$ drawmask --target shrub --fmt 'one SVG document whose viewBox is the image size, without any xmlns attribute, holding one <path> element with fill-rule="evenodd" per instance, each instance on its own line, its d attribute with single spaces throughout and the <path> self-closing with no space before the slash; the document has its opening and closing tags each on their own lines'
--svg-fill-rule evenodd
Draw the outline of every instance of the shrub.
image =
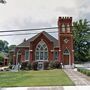
<svg viewBox="0 0 90 90">
<path fill-rule="evenodd" d="M 4 59 L 1 55 L 0 57 L 0 66 L 3 66 L 3 61 Z"/>
<path fill-rule="evenodd" d="M 21 70 L 27 70 L 28 68 L 28 63 L 30 62 L 26 61 L 24 62 L 22 62 L 21 65 Z"/>
<path fill-rule="evenodd" d="M 89 76 L 90 76 L 90 71 L 88 70 L 87 69 L 86 75 Z"/>
<path fill-rule="evenodd" d="M 9 71 L 11 69 L 7 68 L 4 68 L 5 71 Z"/>
<path fill-rule="evenodd" d="M 52 69 L 54 69 L 53 61 L 52 60 L 49 64 L 49 68 Z"/>
<path fill-rule="evenodd" d="M 80 71 L 84 74 L 86 74 L 87 70 L 85 69 L 83 69 Z"/>
<path fill-rule="evenodd" d="M 59 61 L 55 60 L 56 61 L 52 61 L 49 63 L 49 67 L 52 69 L 57 69 L 61 68 L 61 65 Z"/>
<path fill-rule="evenodd" d="M 9 65 L 9 69 L 12 69 L 13 66 L 11 65 Z"/>
<path fill-rule="evenodd" d="M 89 70 L 82 68 L 77 68 L 78 71 L 82 73 L 88 75 L 86 76 L 90 76 L 90 70 Z"/>
<path fill-rule="evenodd" d="M 28 70 L 31 70 L 31 63 L 29 63 L 27 64 Z"/>
<path fill-rule="evenodd" d="M 49 64 L 49 62 L 48 61 L 44 61 L 44 70 L 48 70 Z"/>
<path fill-rule="evenodd" d="M 54 67 L 58 69 L 61 68 L 61 65 L 59 61 L 54 61 Z"/>
<path fill-rule="evenodd" d="M 34 61 L 33 63 L 32 61 L 31 67 L 33 70 L 37 70 L 38 64 L 38 62 Z"/>
</svg>

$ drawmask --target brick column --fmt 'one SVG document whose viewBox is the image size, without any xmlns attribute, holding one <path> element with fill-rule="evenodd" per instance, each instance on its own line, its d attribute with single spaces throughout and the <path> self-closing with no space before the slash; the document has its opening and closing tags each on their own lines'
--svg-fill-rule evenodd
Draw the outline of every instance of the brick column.
<svg viewBox="0 0 90 90">
<path fill-rule="evenodd" d="M 50 61 L 54 60 L 53 59 L 53 54 L 54 50 L 51 50 L 50 53 Z"/>
<path fill-rule="evenodd" d="M 60 63 L 61 61 L 61 50 L 59 50 L 58 59 Z"/>
<path fill-rule="evenodd" d="M 29 59 L 32 64 L 33 58 L 33 50 L 29 50 Z"/>
<path fill-rule="evenodd" d="M 15 63 L 15 55 L 13 55 L 13 66 Z"/>
<path fill-rule="evenodd" d="M 72 50 L 72 64 L 74 64 L 74 50 Z"/>
</svg>

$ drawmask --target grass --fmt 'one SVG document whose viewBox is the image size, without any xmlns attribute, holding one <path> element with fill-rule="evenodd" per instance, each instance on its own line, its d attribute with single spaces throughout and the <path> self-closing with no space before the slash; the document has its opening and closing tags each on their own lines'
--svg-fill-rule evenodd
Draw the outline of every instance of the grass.
<svg viewBox="0 0 90 90">
<path fill-rule="evenodd" d="M 58 86 L 70 85 L 74 85 L 74 84 L 64 72 L 63 70 L 44 70 L 40 71 L 27 71 L 13 72 L 0 72 L 0 86 L 3 87 L 7 87 L 10 86 L 8 87 L 15 86 L 55 86 L 60 85 Z"/>
</svg>

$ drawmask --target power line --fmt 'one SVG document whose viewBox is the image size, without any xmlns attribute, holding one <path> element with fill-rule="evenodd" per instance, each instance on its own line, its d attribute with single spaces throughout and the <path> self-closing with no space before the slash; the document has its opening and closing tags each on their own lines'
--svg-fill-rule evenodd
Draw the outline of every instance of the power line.
<svg viewBox="0 0 90 90">
<path fill-rule="evenodd" d="M 0 37 L 7 36 L 13 36 L 24 35 L 36 34 L 39 34 L 37 33 L 24 33 L 20 34 L 8 34 L 0 35 Z M 49 33 L 57 33 L 59 31 L 53 31 L 51 32 L 46 32 Z"/>
<path fill-rule="evenodd" d="M 36 31 L 40 30 L 53 29 L 57 29 L 59 27 L 49 27 L 47 28 L 40 28 L 32 29 L 28 29 L 16 30 L 10 30 L 4 31 L 0 31 L 0 33 L 11 32 L 15 32 L 28 31 Z"/>
<path fill-rule="evenodd" d="M 4 31 L 0 31 L 0 33 L 11 32 L 19 32 L 26 31 L 24 32 L 29 31 L 37 31 L 44 30 L 53 29 L 57 29 L 59 27 L 48 27 L 46 28 L 42 28 L 30 29 L 17 30 L 12 30 Z M 23 35 L 36 34 L 38 33 L 21 33 L 19 34 L 2 34 L 4 35 L 1 34 L 0 36 L 10 36 Z M 58 31 L 50 31 L 52 32 L 47 32 L 50 33 L 56 33 Z M 67 28 L 74 27 L 76 26 L 67 26 Z M 60 28 L 66 28 L 66 26 L 62 27 Z M 90 26 L 90 24 L 87 25 Z M 88 22 L 90 22 L 89 20 Z M 74 31 L 74 28 L 73 29 Z"/>
<path fill-rule="evenodd" d="M 16 36 L 23 35 L 27 35 L 34 34 L 38 34 L 40 32 L 35 33 L 37 32 L 33 33 L 25 33 L 13 34 L 1 34 L 0 37 L 7 36 L 15 36 L 18 35 Z M 57 33 L 59 31 L 49 31 L 51 32 L 46 32 L 49 33 Z M 53 29 L 51 28 L 43 28 L 45 29 Z M 42 30 L 44 29 L 42 29 L 40 27 L 39 31 L 40 29 Z M 32 31 L 32 29 L 27 29 L 30 30 Z M 39 29 L 34 29 L 37 30 Z M 57 26 L 56 28 L 58 28 Z M 20 31 L 22 31 L 21 29 Z M 73 28 L 73 30 L 74 30 L 74 29 Z"/>
<path fill-rule="evenodd" d="M 31 28 L 33 29 L 28 29 L 16 30 L 12 30 L 0 31 L 0 33 L 11 32 L 21 32 L 26 31 L 24 32 L 29 31 L 38 31 L 43 30 L 54 29 L 58 29 L 58 27 L 48 27 L 44 28 L 33 28 L 35 29 Z M 67 28 L 71 27 L 71 28 L 76 26 L 67 26 Z M 66 26 L 62 27 L 60 28 L 66 28 Z M 90 26 L 90 24 L 87 25 Z"/>
</svg>

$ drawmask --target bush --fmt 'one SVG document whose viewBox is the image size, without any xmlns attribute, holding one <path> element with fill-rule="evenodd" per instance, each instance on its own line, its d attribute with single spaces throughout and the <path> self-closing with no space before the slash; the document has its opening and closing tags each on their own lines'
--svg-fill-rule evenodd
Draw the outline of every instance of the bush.
<svg viewBox="0 0 90 90">
<path fill-rule="evenodd" d="M 53 61 L 52 60 L 49 64 L 49 69 L 54 69 Z"/>
<path fill-rule="evenodd" d="M 9 71 L 11 69 L 7 68 L 4 68 L 5 71 Z"/>
<path fill-rule="evenodd" d="M 52 69 L 60 69 L 61 67 L 61 66 L 60 62 L 56 60 L 57 61 L 52 61 L 49 63 L 49 67 Z"/>
<path fill-rule="evenodd" d="M 0 61 L 3 61 L 4 59 L 1 55 L 0 57 Z"/>
<path fill-rule="evenodd" d="M 59 61 L 54 61 L 54 67 L 58 69 L 61 68 L 61 65 Z"/>
<path fill-rule="evenodd" d="M 82 73 L 88 75 L 86 76 L 90 76 L 90 70 L 89 70 L 82 68 L 77 68 L 78 71 Z"/>
<path fill-rule="evenodd" d="M 9 65 L 9 69 L 12 69 L 13 66 L 11 65 Z"/>
<path fill-rule="evenodd" d="M 83 69 L 80 71 L 84 74 L 86 74 L 87 70 L 85 69 Z"/>
<path fill-rule="evenodd" d="M 33 63 L 32 61 L 31 67 L 33 70 L 37 70 L 38 64 L 38 62 L 34 61 Z"/>
<path fill-rule="evenodd" d="M 0 66 L 3 66 L 3 61 L 4 59 L 1 55 L 0 57 Z"/>
<path fill-rule="evenodd" d="M 90 71 L 88 70 L 87 69 L 86 75 L 89 76 L 90 76 Z"/>
<path fill-rule="evenodd" d="M 48 70 L 49 64 L 49 62 L 48 61 L 44 61 L 44 70 Z"/>
<path fill-rule="evenodd" d="M 28 63 L 30 62 L 26 61 L 24 62 L 22 62 L 21 65 L 21 70 L 28 70 Z"/>
<path fill-rule="evenodd" d="M 29 63 L 27 64 L 28 70 L 31 70 L 31 64 Z"/>
</svg>

